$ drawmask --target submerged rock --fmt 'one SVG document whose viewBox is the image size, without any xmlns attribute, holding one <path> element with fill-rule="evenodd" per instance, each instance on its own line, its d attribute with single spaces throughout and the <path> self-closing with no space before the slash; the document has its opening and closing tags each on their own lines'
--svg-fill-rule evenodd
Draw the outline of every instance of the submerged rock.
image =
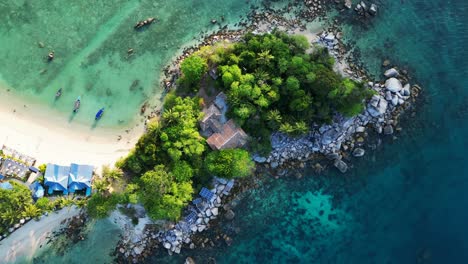
<svg viewBox="0 0 468 264">
<path fill-rule="evenodd" d="M 352 154 L 354 154 L 352 155 L 356 157 L 360 157 L 364 156 L 365 152 L 365 150 L 361 148 L 355 148 Z"/>
<path fill-rule="evenodd" d="M 352 1 L 350 0 L 345 0 L 344 6 L 349 9 L 353 8 L 352 7 Z"/>
<path fill-rule="evenodd" d="M 394 130 L 393 132 L 393 128 L 392 125 L 386 125 L 383 129 L 383 131 L 385 135 L 389 135 L 393 134 Z"/>
<path fill-rule="evenodd" d="M 344 161 L 337 159 L 336 161 L 335 159 L 334 165 L 341 173 L 345 173 L 347 171 L 348 167 L 346 163 Z"/>
<path fill-rule="evenodd" d="M 185 264 L 195 264 L 195 260 L 194 262 L 193 258 L 189 257 L 187 257 L 185 261 Z"/>
<path fill-rule="evenodd" d="M 377 5 L 373 4 L 372 3 L 369 9 L 369 14 L 374 15 L 374 17 L 377 13 Z"/>
<path fill-rule="evenodd" d="M 228 220 L 233 220 L 235 216 L 235 214 L 233 210 L 227 210 L 226 215 L 225 213 L 225 218 Z"/>
</svg>

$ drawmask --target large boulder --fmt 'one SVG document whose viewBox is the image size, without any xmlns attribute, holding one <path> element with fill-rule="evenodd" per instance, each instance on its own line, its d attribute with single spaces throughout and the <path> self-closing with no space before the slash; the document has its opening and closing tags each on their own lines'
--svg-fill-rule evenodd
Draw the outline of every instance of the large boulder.
<svg viewBox="0 0 468 264">
<path fill-rule="evenodd" d="M 344 161 L 337 159 L 336 161 L 335 159 L 334 165 L 341 173 L 345 173 L 347 171 L 348 167 L 346 163 Z"/>
<path fill-rule="evenodd" d="M 217 216 L 219 212 L 217 207 L 215 207 L 211 209 L 211 211 L 212 215 Z"/>
<path fill-rule="evenodd" d="M 164 248 L 169 249 L 171 248 L 171 244 L 168 242 L 166 242 L 163 244 Z"/>
<path fill-rule="evenodd" d="M 371 4 L 371 5 L 368 12 L 370 12 L 368 13 L 374 16 L 377 14 L 377 5 L 373 4 Z"/>
<path fill-rule="evenodd" d="M 364 156 L 365 152 L 365 150 L 361 148 L 355 148 L 352 154 L 354 154 L 352 155 L 356 157 L 360 157 Z"/>
<path fill-rule="evenodd" d="M 379 97 L 379 100 L 376 105 L 371 99 L 368 109 L 369 114 L 373 117 L 377 117 L 383 115 L 386 111 L 388 106 L 388 102 L 382 97 Z"/>
<path fill-rule="evenodd" d="M 401 82 L 397 79 L 393 77 L 386 80 L 385 85 L 386 89 L 390 91 L 395 93 L 400 91 L 403 88 Z"/>
<path fill-rule="evenodd" d="M 185 261 L 185 264 L 195 264 L 195 262 L 193 258 L 189 257 L 187 257 Z"/>
<path fill-rule="evenodd" d="M 255 162 L 260 163 L 265 163 L 267 159 L 266 158 L 261 156 L 255 155 L 253 159 Z"/>
<path fill-rule="evenodd" d="M 136 246 L 133 250 L 135 255 L 139 255 L 143 252 L 143 248 L 139 246 Z"/>
<path fill-rule="evenodd" d="M 391 98 L 392 105 L 397 106 L 399 102 L 399 97 L 397 95 L 393 95 L 392 100 Z"/>
<path fill-rule="evenodd" d="M 345 0 L 344 6 L 349 9 L 353 8 L 352 7 L 352 1 L 350 0 Z"/>
<path fill-rule="evenodd" d="M 225 217 L 227 220 L 231 220 L 234 219 L 235 215 L 234 211 L 232 210 L 227 210 L 226 214 L 225 212 Z"/>
<path fill-rule="evenodd" d="M 328 42 L 333 42 L 335 39 L 335 35 L 332 33 L 328 33 L 324 38 L 325 41 Z"/>
<path fill-rule="evenodd" d="M 410 83 L 406 84 L 403 88 L 400 93 L 403 96 L 410 96 L 411 92 L 410 91 L 410 84 L 408 84 Z"/>
<path fill-rule="evenodd" d="M 206 226 L 205 225 L 201 225 L 199 226 L 198 227 L 198 232 L 201 232 L 206 229 Z"/>
<path fill-rule="evenodd" d="M 389 135 L 393 134 L 394 130 L 393 132 L 393 128 L 392 125 L 386 125 L 383 129 L 384 134 Z"/>
<path fill-rule="evenodd" d="M 384 76 L 388 78 L 394 77 L 398 77 L 399 76 L 399 72 L 394 68 L 390 68 L 392 69 L 387 69 L 389 70 L 385 71 Z"/>
</svg>

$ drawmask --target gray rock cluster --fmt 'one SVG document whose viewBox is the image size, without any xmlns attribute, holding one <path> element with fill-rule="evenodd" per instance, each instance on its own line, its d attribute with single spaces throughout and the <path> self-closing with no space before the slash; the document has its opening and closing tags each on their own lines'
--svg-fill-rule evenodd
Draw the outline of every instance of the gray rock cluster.
<svg viewBox="0 0 468 264">
<path fill-rule="evenodd" d="M 211 220 L 216 219 L 220 214 L 220 209 L 222 206 L 222 198 L 229 195 L 235 180 L 227 180 L 219 178 L 214 178 L 214 187 L 211 191 L 214 193 L 214 197 L 209 201 L 204 200 L 203 204 L 195 207 L 189 206 L 189 212 L 196 212 L 196 218 L 188 222 L 184 219 L 172 225 L 168 228 L 164 230 L 160 230 L 153 232 L 147 230 L 140 236 L 127 239 L 125 245 L 120 245 L 118 252 L 127 259 L 131 258 L 137 260 L 144 251 L 155 243 L 159 243 L 163 247 L 168 250 L 169 254 L 180 253 L 184 244 L 193 249 L 195 246 L 191 238 L 193 234 L 204 231 L 209 228 Z M 230 219 L 234 218 L 234 213 L 228 211 L 226 218 Z"/>
<path fill-rule="evenodd" d="M 355 10 L 359 15 L 364 16 L 370 15 L 375 16 L 377 13 L 378 8 L 376 4 L 366 4 L 366 2 L 362 1 L 361 1 L 356 5 Z M 346 4 L 346 0 L 345 2 L 345 6 L 348 7 Z"/>
<path fill-rule="evenodd" d="M 222 198 L 230 193 L 232 187 L 234 183 L 234 180 L 227 181 L 227 180 L 219 178 L 215 178 L 214 183 L 214 187 L 211 191 L 214 193 L 214 197 L 211 202 L 205 200 L 205 204 L 202 208 L 192 209 L 197 212 L 197 218 L 192 223 L 188 223 L 183 220 L 179 221 L 173 228 L 164 232 L 160 232 L 158 237 L 161 243 L 169 252 L 180 253 L 183 244 L 189 244 L 190 249 L 194 247 L 191 243 L 191 235 L 206 230 L 209 226 L 209 222 L 217 218 L 220 212 L 220 208 L 222 205 Z"/>
</svg>

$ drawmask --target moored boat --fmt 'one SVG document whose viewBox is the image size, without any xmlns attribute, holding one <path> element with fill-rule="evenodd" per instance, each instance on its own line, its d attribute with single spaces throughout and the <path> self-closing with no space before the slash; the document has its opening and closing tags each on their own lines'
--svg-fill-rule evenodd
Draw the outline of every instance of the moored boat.
<svg viewBox="0 0 468 264">
<path fill-rule="evenodd" d="M 56 92 L 55 97 L 57 100 L 62 94 L 62 88 L 61 88 Z"/>
<path fill-rule="evenodd" d="M 102 116 L 104 112 L 104 108 L 101 108 L 97 113 L 95 117 L 95 120 L 99 120 Z"/>
<path fill-rule="evenodd" d="M 134 27 L 135 29 L 139 29 L 147 25 L 149 25 L 153 23 L 156 19 L 152 17 L 150 17 L 145 20 L 144 20 L 137 22 L 137 23 Z"/>
<path fill-rule="evenodd" d="M 81 98 L 79 95 L 78 97 L 74 104 L 74 108 L 73 112 L 76 113 L 80 107 L 81 102 Z"/>
</svg>

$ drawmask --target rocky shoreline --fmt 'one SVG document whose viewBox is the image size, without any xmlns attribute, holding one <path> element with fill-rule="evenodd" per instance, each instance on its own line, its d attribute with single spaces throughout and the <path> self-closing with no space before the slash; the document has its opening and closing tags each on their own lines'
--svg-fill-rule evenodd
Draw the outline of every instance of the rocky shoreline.
<svg viewBox="0 0 468 264">
<path fill-rule="evenodd" d="M 213 181 L 212 198 L 208 200 L 199 198 L 200 203 L 196 205 L 189 205 L 187 209 L 188 215 L 182 220 L 174 224 L 170 224 L 163 228 L 151 225 L 147 225 L 140 236 L 125 236 L 119 243 L 114 253 L 118 263 L 125 263 L 130 262 L 137 263 L 151 254 L 154 250 L 164 248 L 170 254 L 174 253 L 179 254 L 183 247 L 194 249 L 195 245 L 192 240 L 194 235 L 202 232 L 208 229 L 211 222 L 219 217 L 222 209 L 226 211 L 225 216 L 228 220 L 234 218 L 234 212 L 227 208 L 223 208 L 223 201 L 230 193 L 235 184 L 234 180 L 227 180 L 216 177 Z M 204 247 L 203 241 L 201 246 Z"/>
<path fill-rule="evenodd" d="M 340 115 L 336 115 L 331 125 L 315 125 L 309 133 L 295 139 L 281 133 L 275 133 L 271 139 L 273 150 L 268 157 L 255 156 L 254 160 L 260 164 L 265 164 L 269 169 L 280 170 L 286 167 L 296 167 L 296 162 L 303 163 L 311 160 L 318 155 L 322 155 L 331 160 L 336 168 L 343 173 L 347 172 L 348 166 L 343 160 L 343 156 L 348 156 L 348 151 L 355 157 L 360 157 L 365 154 L 364 143 L 364 135 L 371 129 L 379 134 L 388 136 L 401 129 L 398 125 L 398 119 L 401 113 L 412 105 L 421 91 L 421 89 L 417 84 L 411 85 L 406 71 L 400 71 L 395 67 L 389 67 L 389 62 L 385 61 L 382 66 L 388 69 L 384 72 L 385 79 L 366 82 L 375 93 L 367 104 L 364 112 L 354 117 L 348 118 Z M 342 46 L 337 37 L 340 33 L 331 31 L 325 31 L 321 34 L 319 43 L 329 49 L 331 55 L 339 61 L 346 57 Z M 356 71 L 355 69 L 343 68 L 343 73 L 350 78 L 363 81 L 368 79 L 362 70 Z M 318 171 L 323 165 L 316 164 Z"/>
</svg>

